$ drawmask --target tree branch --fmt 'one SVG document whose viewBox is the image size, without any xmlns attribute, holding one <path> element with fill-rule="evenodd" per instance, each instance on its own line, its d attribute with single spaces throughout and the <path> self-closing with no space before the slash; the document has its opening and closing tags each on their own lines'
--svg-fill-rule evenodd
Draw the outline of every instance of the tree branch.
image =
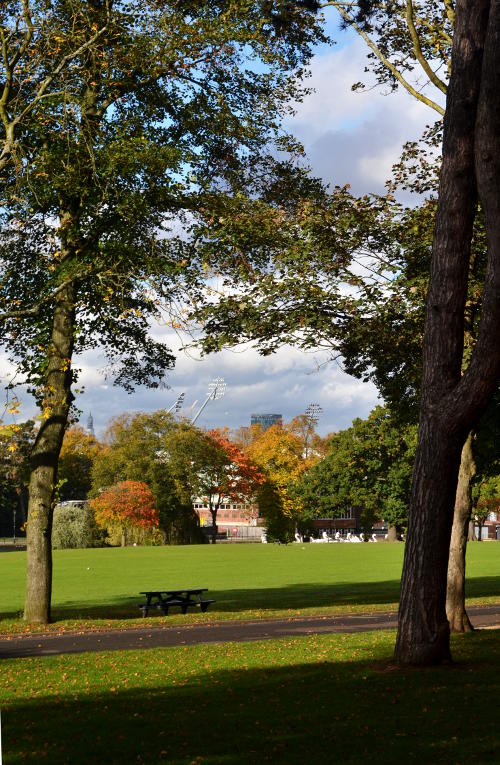
<svg viewBox="0 0 500 765">
<path fill-rule="evenodd" d="M 351 27 L 358 33 L 379 60 L 391 73 L 394 77 L 411 95 L 443 116 L 445 112 L 444 108 L 437 103 L 420 92 L 406 80 L 396 67 L 382 52 L 375 43 L 368 35 L 355 21 L 344 8 L 345 3 L 340 3 L 335 0 L 329 0 L 321 5 L 322 8 L 330 6 L 336 8 L 342 17 L 347 23 Z"/>
<path fill-rule="evenodd" d="M 416 58 L 429 78 L 432 83 L 446 95 L 447 90 L 447 86 L 434 72 L 423 54 L 420 43 L 420 40 L 414 23 L 413 10 L 413 5 L 412 0 L 406 0 L 406 19 L 408 28 L 412 42 L 414 51 Z"/>
</svg>

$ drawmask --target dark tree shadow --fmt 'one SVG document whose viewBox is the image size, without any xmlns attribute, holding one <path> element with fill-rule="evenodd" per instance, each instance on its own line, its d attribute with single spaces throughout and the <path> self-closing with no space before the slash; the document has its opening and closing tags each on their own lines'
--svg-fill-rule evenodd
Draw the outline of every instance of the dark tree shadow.
<svg viewBox="0 0 500 765">
<path fill-rule="evenodd" d="M 207 616 L 229 613 L 236 613 L 242 615 L 247 611 L 258 610 L 262 612 L 289 609 L 296 610 L 337 606 L 369 609 L 373 606 L 393 605 L 399 601 L 400 580 L 354 583 L 346 582 L 327 584 L 319 582 L 275 588 L 209 590 L 209 596 L 217 601 L 210 606 Z M 55 604 L 52 611 L 54 621 L 74 619 L 114 621 L 141 618 L 141 613 L 138 604 L 145 599 L 138 592 L 129 596 L 115 597 L 112 601 L 96 603 L 80 603 L 77 599 Z M 481 577 L 467 580 L 467 596 L 476 598 L 483 597 L 497 597 L 500 601 L 500 577 Z M 22 612 L 4 612 L 0 618 L 0 627 L 2 619 L 16 619 L 22 617 Z M 151 610 L 150 616 L 164 618 L 159 611 Z M 178 609 L 172 609 L 172 614 L 178 613 Z"/>
<path fill-rule="evenodd" d="M 379 661 L 335 662 L 334 645 L 323 663 L 260 669 L 221 670 L 204 675 L 199 665 L 191 676 L 189 663 L 177 686 L 161 681 L 161 673 L 168 670 L 168 660 L 194 661 L 192 653 L 158 651 L 158 679 L 153 687 L 138 690 L 108 689 L 118 681 L 106 673 L 102 681 L 108 692 L 94 694 L 68 689 L 62 698 L 38 698 L 2 708 L 4 759 L 6 765 L 47 762 L 51 765 L 89 765 L 142 763 L 252 765 L 264 762 L 287 764 L 322 763 L 400 765 L 404 763 L 495 763 L 500 761 L 500 740 L 498 730 L 484 710 L 485 698 L 494 705 L 500 694 L 500 660 L 498 639 L 490 633 L 461 638 L 461 661 L 455 667 L 422 671 L 398 671 L 388 665 L 387 647 L 378 651 Z M 474 665 L 471 660 L 478 649 L 488 656 L 488 666 Z M 116 675 L 122 678 L 126 660 L 116 656 Z M 284 649 L 293 649 L 293 644 L 283 642 Z"/>
</svg>

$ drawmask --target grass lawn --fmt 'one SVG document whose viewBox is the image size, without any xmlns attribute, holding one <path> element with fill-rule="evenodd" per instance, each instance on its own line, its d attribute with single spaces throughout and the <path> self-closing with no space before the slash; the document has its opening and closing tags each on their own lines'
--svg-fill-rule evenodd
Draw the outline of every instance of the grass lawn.
<svg viewBox="0 0 500 765">
<path fill-rule="evenodd" d="M 454 638 L 455 666 L 428 670 L 399 670 L 390 665 L 395 633 L 317 636 L 260 642 L 25 659 L 3 661 L 0 683 L 0 703 L 2 711 L 4 765 L 31 763 L 86 765 L 120 764 L 219 765 L 271 763 L 319 763 L 400 765 L 406 763 L 460 765 L 500 763 L 500 735 L 495 715 L 500 695 L 500 643 L 497 632 L 485 631 Z"/>
<path fill-rule="evenodd" d="M 54 551 L 53 615 L 56 623 L 50 629 L 69 629 L 84 626 L 125 626 L 221 619 L 241 619 L 354 611 L 368 611 L 395 608 L 398 600 L 403 544 L 378 544 L 354 545 L 206 545 L 198 546 Z M 142 620 L 137 604 L 142 600 L 141 589 L 208 586 L 210 597 L 217 600 L 206 614 L 171 615 L 166 618 L 155 615 Z M 500 542 L 469 544 L 468 561 L 468 593 L 470 602 L 500 601 Z M 0 631 L 11 632 L 26 629 L 21 619 L 24 598 L 25 552 L 0 554 L 0 579 L 2 591 L 0 602 Z"/>
</svg>

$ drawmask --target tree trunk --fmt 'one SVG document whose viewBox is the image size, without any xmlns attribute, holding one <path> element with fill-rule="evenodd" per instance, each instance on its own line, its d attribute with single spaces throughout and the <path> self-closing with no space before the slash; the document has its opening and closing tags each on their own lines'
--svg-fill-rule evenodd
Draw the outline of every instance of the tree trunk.
<svg viewBox="0 0 500 765">
<path fill-rule="evenodd" d="M 398 634 L 395 657 L 402 664 L 434 664 L 450 660 L 449 629 L 445 608 L 445 595 L 449 545 L 461 449 L 468 433 L 484 410 L 497 388 L 500 377 L 500 144 L 500 0 L 458 0 L 452 55 L 452 68 L 444 126 L 443 156 L 424 338 L 421 415 L 403 572 Z M 475 203 L 475 177 L 484 212 L 488 247 L 488 264 L 484 285 L 478 338 L 465 373 L 461 376 L 464 331 L 463 322 Z M 475 163 L 475 174 L 471 170 L 471 158 Z"/>
<path fill-rule="evenodd" d="M 468 541 L 475 541 L 474 526 L 473 520 L 469 520 L 468 527 Z"/>
<path fill-rule="evenodd" d="M 218 527 L 216 523 L 216 514 L 212 514 L 212 530 L 211 534 L 212 538 L 212 544 L 216 544 L 217 541 Z"/>
<path fill-rule="evenodd" d="M 466 553 L 468 530 L 472 506 L 472 481 L 476 472 L 472 443 L 473 443 L 473 432 L 470 432 L 462 450 L 455 504 L 448 565 L 446 605 L 446 612 L 451 632 L 468 632 L 474 630 L 466 612 L 465 603 L 465 585 Z"/>
<path fill-rule="evenodd" d="M 396 542 L 397 540 L 397 528 L 395 525 L 391 525 L 388 527 L 387 540 L 389 542 Z"/>
<path fill-rule="evenodd" d="M 471 241 L 477 198 L 474 168 L 474 141 L 489 4 L 488 0 L 457 0 L 452 56 L 452 68 L 444 123 L 443 154 L 424 336 L 421 412 L 404 560 L 395 659 L 402 664 L 427 665 L 450 661 L 449 626 L 446 614 L 446 583 L 450 540 L 461 450 L 468 431 L 494 392 L 500 369 L 494 358 L 488 374 L 483 374 L 481 395 L 474 397 L 478 374 L 461 376 L 464 332 L 464 311 L 467 292 Z M 490 363 L 483 350 L 477 366 Z M 482 329 L 473 355 L 477 359 Z"/>
<path fill-rule="evenodd" d="M 122 527 L 121 542 L 121 547 L 126 547 L 127 541 L 127 532 L 126 527 Z"/>
<path fill-rule="evenodd" d="M 32 452 L 29 491 L 27 533 L 27 579 L 24 618 L 27 622 L 46 623 L 50 621 L 52 575 L 52 554 L 51 539 L 53 508 L 57 477 L 57 466 L 72 397 L 71 390 L 71 362 L 74 338 L 75 300 L 75 290 L 73 285 L 69 285 L 56 296 L 54 309 L 50 348 L 48 354 L 48 367 L 45 379 L 45 386 L 41 425 Z"/>
<path fill-rule="evenodd" d="M 421 421 L 414 477 L 407 538 L 405 549 L 396 651 L 396 659 L 403 664 L 424 665 L 450 661 L 449 628 L 445 607 L 446 597 L 446 577 L 457 475 L 460 457 L 460 441 L 456 434 L 451 435 L 436 429 L 433 418 L 427 417 Z"/>
</svg>

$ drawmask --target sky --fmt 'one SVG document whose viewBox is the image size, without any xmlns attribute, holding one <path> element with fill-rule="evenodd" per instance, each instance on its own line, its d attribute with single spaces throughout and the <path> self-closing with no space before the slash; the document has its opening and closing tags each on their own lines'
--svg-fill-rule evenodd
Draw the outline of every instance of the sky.
<svg viewBox="0 0 500 765">
<path fill-rule="evenodd" d="M 317 429 L 323 435 L 349 427 L 354 417 L 365 417 L 378 402 L 377 392 L 373 385 L 360 382 L 345 374 L 337 364 L 327 363 L 325 353 L 304 353 L 286 346 L 271 356 L 262 358 L 255 349 L 248 346 L 234 351 L 226 351 L 203 358 L 179 350 L 175 369 L 170 372 L 165 381 L 169 387 L 156 390 L 140 388 L 130 395 L 104 379 L 100 371 L 106 361 L 95 351 L 77 359 L 75 365 L 81 369 L 78 388 L 84 387 L 84 393 L 77 395 L 76 405 L 81 412 L 80 423 L 85 426 L 91 412 L 96 434 L 101 436 L 110 418 L 123 412 L 150 411 L 171 406 L 181 393 L 185 393 L 185 416 L 191 416 L 205 400 L 210 381 L 218 376 L 224 378 L 227 387 L 223 399 L 209 402 L 196 424 L 206 428 L 249 425 L 251 413 L 279 413 L 287 421 L 304 412 L 309 403 L 319 404 L 322 410 Z M 355 194 L 381 192 L 405 141 L 418 139 L 427 123 L 434 121 L 434 113 L 404 92 L 386 93 L 379 87 L 353 93 L 351 85 L 363 78 L 367 49 L 364 43 L 351 33 L 340 32 L 332 15 L 329 22 L 329 32 L 338 44 L 321 47 L 312 62 L 309 84 L 315 91 L 296 107 L 296 115 L 287 121 L 286 128 L 303 143 L 312 172 L 333 185 L 349 184 Z M 171 349 L 178 351 L 181 343 L 178 337 L 165 327 L 153 327 L 153 334 L 168 339 Z M 36 414 L 30 397 L 21 390 L 22 410 L 17 419 L 25 419 Z M 8 364 L 0 359 L 0 375 L 4 380 L 8 372 Z"/>
</svg>

